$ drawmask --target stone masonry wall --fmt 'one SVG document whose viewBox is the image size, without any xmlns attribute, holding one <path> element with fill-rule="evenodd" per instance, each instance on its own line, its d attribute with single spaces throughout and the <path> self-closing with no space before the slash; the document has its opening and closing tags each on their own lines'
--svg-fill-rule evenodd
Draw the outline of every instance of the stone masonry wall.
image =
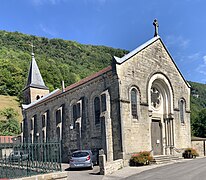
<svg viewBox="0 0 206 180">
<path fill-rule="evenodd" d="M 179 103 L 180 98 L 184 98 L 186 102 L 185 117 L 185 124 L 183 125 L 180 124 L 179 112 L 176 111 L 174 112 L 175 146 L 182 147 L 186 147 L 190 146 L 190 118 L 189 114 L 190 108 L 190 90 L 183 78 L 180 74 L 168 53 L 165 49 L 161 41 L 158 39 L 150 45 L 136 54 L 126 61 L 116 67 L 120 83 L 120 96 L 122 100 L 121 103 L 121 111 L 122 125 L 124 130 L 123 143 L 123 148 L 125 153 L 128 154 L 142 150 L 151 151 L 151 134 L 150 130 L 151 122 L 151 118 L 149 117 L 148 90 L 148 83 L 151 77 L 156 73 L 162 74 L 167 78 L 171 85 L 173 93 L 173 109 L 179 109 Z M 136 87 L 139 92 L 139 104 L 140 110 L 138 119 L 133 119 L 131 115 L 130 105 L 130 91 L 132 87 Z"/>
<path fill-rule="evenodd" d="M 28 132 L 24 136 L 29 137 L 30 119 L 35 116 L 37 117 L 37 130 L 40 134 L 39 139 L 40 141 L 42 138 L 41 127 L 42 129 L 41 118 L 42 114 L 48 111 L 49 122 L 49 133 L 47 133 L 51 141 L 57 139 L 56 128 L 56 124 L 55 113 L 58 108 L 63 106 L 62 111 L 62 143 L 63 161 L 68 162 L 68 157 L 71 152 L 78 149 L 79 133 L 78 128 L 74 129 L 71 129 L 70 126 L 73 122 L 72 117 L 72 105 L 80 100 L 84 99 L 84 111 L 82 111 L 82 128 L 81 135 L 82 133 L 81 143 L 82 149 L 98 149 L 102 148 L 103 142 L 101 128 L 101 123 L 95 125 L 94 110 L 94 98 L 98 95 L 100 98 L 101 93 L 108 89 L 111 97 L 111 106 L 112 112 L 110 116 L 112 123 L 112 133 L 115 133 L 114 138 L 111 133 L 109 136 L 113 137 L 114 145 L 114 153 L 119 154 L 120 148 L 121 143 L 119 137 L 119 132 L 118 109 L 118 102 L 117 100 L 118 94 L 116 86 L 115 77 L 113 76 L 111 70 L 98 77 L 86 83 L 68 91 L 64 92 L 59 95 L 44 102 L 36 105 L 24 111 L 25 121 L 27 121 L 27 128 Z"/>
</svg>

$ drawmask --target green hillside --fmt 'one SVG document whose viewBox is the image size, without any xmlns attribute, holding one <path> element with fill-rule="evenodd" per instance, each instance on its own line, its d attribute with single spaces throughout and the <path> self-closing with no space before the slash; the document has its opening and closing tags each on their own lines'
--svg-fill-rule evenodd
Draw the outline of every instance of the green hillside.
<svg viewBox="0 0 206 180">
<path fill-rule="evenodd" d="M 28 72 L 29 65 L 31 60 L 31 48 L 29 44 L 33 43 L 35 46 L 35 58 L 37 62 L 44 80 L 46 84 L 52 91 L 61 85 L 61 81 L 64 80 L 65 81 L 65 85 L 69 85 L 111 64 L 112 59 L 113 55 L 121 57 L 128 51 L 103 46 L 83 45 L 73 41 L 68 41 L 60 39 L 47 39 L 47 38 L 28 35 L 16 32 L 12 32 L 0 31 L 0 94 L 5 95 L 9 95 L 13 96 L 16 95 L 19 97 L 22 89 L 24 88 L 25 83 Z"/>
<path fill-rule="evenodd" d="M 85 45 L 72 41 L 68 41 L 60 39 L 51 39 L 24 34 L 16 32 L 12 32 L 0 31 L 0 95 L 17 96 L 21 101 L 21 92 L 25 85 L 28 73 L 29 65 L 31 61 L 31 47 L 29 44 L 33 43 L 35 46 L 35 57 L 46 85 L 50 88 L 51 91 L 61 87 L 61 81 L 64 80 L 66 86 L 67 86 L 111 64 L 112 58 L 114 56 L 122 57 L 125 54 L 129 52 L 121 49 L 116 49 L 109 47 L 101 46 Z M 206 118 L 202 115 L 204 115 L 203 109 L 206 108 L 206 85 L 198 83 L 190 82 L 191 88 L 191 120 L 193 135 L 206 137 Z M 1 106 L 4 107 L 4 103 L 1 99 Z"/>
<path fill-rule="evenodd" d="M 206 137 L 206 116 L 205 112 L 206 108 L 206 84 L 204 84 L 193 82 L 189 82 L 189 83 L 191 86 L 191 121 L 192 131 L 193 135 L 197 136 Z"/>
<path fill-rule="evenodd" d="M 16 117 L 19 122 L 21 122 L 23 118 L 22 115 L 20 104 L 19 105 L 18 98 L 15 96 L 10 96 L 0 95 L 0 112 L 6 109 L 7 108 L 13 108 L 17 115 Z M 1 112 L 0 115 L 0 120 L 3 119 L 1 115 Z"/>
</svg>

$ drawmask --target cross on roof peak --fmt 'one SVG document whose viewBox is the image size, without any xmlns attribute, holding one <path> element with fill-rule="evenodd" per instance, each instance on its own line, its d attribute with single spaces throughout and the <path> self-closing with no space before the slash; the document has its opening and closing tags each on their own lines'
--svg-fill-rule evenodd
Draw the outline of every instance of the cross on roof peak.
<svg viewBox="0 0 206 180">
<path fill-rule="evenodd" d="M 157 19 L 154 19 L 153 24 L 155 28 L 155 30 L 154 37 L 158 36 L 158 29 L 159 25 Z"/>
<path fill-rule="evenodd" d="M 29 44 L 32 48 L 32 53 L 30 54 L 34 55 L 34 48 L 35 46 L 33 44 L 33 42 Z"/>
</svg>

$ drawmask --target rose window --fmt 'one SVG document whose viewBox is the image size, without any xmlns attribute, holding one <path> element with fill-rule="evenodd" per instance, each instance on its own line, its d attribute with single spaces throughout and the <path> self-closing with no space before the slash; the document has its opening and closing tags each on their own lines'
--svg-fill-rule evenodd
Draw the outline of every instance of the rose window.
<svg viewBox="0 0 206 180">
<path fill-rule="evenodd" d="M 151 104 L 154 108 L 158 108 L 159 107 L 161 102 L 161 98 L 160 93 L 158 89 L 154 87 L 152 87 L 151 90 Z"/>
</svg>

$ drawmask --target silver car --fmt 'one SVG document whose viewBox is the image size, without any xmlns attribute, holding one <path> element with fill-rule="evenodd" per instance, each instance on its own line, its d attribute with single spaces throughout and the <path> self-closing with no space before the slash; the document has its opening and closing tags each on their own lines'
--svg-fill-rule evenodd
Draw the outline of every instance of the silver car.
<svg viewBox="0 0 206 180">
<path fill-rule="evenodd" d="M 91 150 L 80 150 L 73 152 L 70 160 L 70 168 L 83 168 L 87 167 L 91 169 L 93 169 L 93 156 Z"/>
<path fill-rule="evenodd" d="M 11 161 L 23 161 L 28 159 L 28 154 L 27 154 L 22 151 L 13 151 L 13 153 L 12 151 L 8 157 L 8 160 Z"/>
</svg>

